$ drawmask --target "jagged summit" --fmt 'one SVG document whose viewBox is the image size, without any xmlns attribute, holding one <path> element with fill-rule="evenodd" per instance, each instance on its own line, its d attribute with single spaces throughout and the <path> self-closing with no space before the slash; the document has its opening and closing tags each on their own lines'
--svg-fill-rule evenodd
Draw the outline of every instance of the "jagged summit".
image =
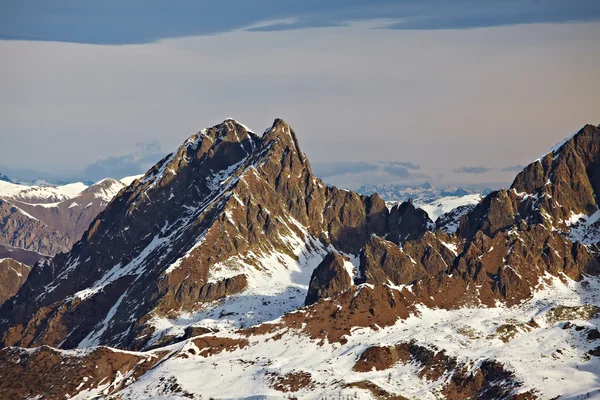
<svg viewBox="0 0 600 400">
<path fill-rule="evenodd" d="M 174 313 L 196 310 L 204 304 L 263 284 L 276 272 L 269 269 L 269 259 L 290 259 L 291 265 L 273 268 L 289 270 L 279 277 L 283 291 L 290 284 L 288 274 L 310 275 L 301 271 L 308 262 L 318 262 L 326 255 L 325 247 L 332 246 L 340 251 L 357 254 L 371 233 L 383 235 L 387 227 L 388 212 L 383 201 L 376 195 L 368 197 L 326 186 L 314 176 L 292 129 L 282 119 L 277 119 L 261 138 L 233 120 L 205 129 L 187 139 L 179 149 L 159 162 L 142 177 L 123 190 L 92 223 L 80 242 L 70 252 L 35 266 L 29 279 L 17 296 L 3 306 L 0 313 L 7 316 L 0 327 L 5 342 L 23 345 L 49 344 L 70 347 L 108 344 L 131 348 L 141 348 L 157 340 L 155 319 Z M 294 307 L 304 302 L 304 292 L 300 291 L 286 307 Z M 240 270 L 228 266 L 236 263 L 249 266 Z M 263 275 L 252 283 L 257 270 Z"/>
<path fill-rule="evenodd" d="M 43 396 L 50 386 L 53 397 L 106 395 L 133 398 L 206 395 L 230 398 L 228 381 L 240 386 L 234 396 L 271 395 L 283 387 L 290 394 L 328 396 L 335 390 L 369 389 L 384 394 L 377 382 L 398 394 L 407 380 L 424 388 L 409 393 L 416 396 L 433 391 L 448 398 L 528 398 L 546 388 L 547 371 L 557 365 L 583 379 L 587 375 L 575 369 L 572 354 L 582 355 L 581 364 L 598 355 L 597 330 L 581 325 L 580 319 L 598 319 L 598 308 L 583 303 L 598 300 L 600 263 L 593 236 L 577 241 L 574 233 L 586 234 L 600 219 L 586 197 L 575 198 L 576 191 L 595 194 L 599 154 L 597 128 L 588 126 L 551 154 L 527 167 L 516 179 L 512 189 L 490 193 L 479 204 L 434 222 L 410 201 L 388 209 L 379 195 L 366 196 L 327 186 L 313 174 L 293 131 L 283 120 L 277 120 L 260 137 L 232 119 L 196 133 L 127 188 L 122 189 L 69 253 L 37 262 L 19 293 L 0 307 L 0 336 L 3 346 L 81 348 L 103 345 L 140 352 L 135 353 L 102 347 L 75 352 L 39 347 L 35 350 L 6 347 L 0 353 L 0 375 L 17 377 L 24 369 L 43 364 L 78 377 L 68 380 L 36 376 L 33 390 L 13 380 L 2 380 L 1 390 L 17 397 L 24 393 Z M 578 209 L 586 225 L 573 230 L 573 214 Z M 544 393 L 549 398 L 566 393 L 554 389 Z M 458 230 L 444 228 L 444 223 L 459 224 Z"/>
</svg>

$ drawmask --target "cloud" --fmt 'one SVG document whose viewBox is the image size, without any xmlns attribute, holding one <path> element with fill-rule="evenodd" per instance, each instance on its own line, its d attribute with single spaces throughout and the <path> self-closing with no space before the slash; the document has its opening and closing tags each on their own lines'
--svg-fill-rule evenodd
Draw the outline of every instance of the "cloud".
<svg viewBox="0 0 600 400">
<path fill-rule="evenodd" d="M 319 177 L 328 183 L 334 185 L 347 188 L 356 188 L 364 184 L 371 183 L 422 183 L 431 177 L 426 174 L 417 171 L 421 167 L 410 162 L 396 161 L 376 161 L 372 162 L 360 161 L 356 162 L 348 161 L 342 161 L 338 162 L 318 163 L 312 164 L 313 172 Z"/>
<path fill-rule="evenodd" d="M 476 174 L 484 174 L 491 171 L 493 169 L 483 166 L 474 167 L 470 167 L 464 166 L 466 167 L 462 167 L 453 169 L 453 172 L 457 173 Z"/>
<path fill-rule="evenodd" d="M 518 172 L 522 171 L 525 167 L 525 166 L 519 164 L 517 165 L 509 166 L 501 169 L 501 171 L 506 172 Z"/>
<path fill-rule="evenodd" d="M 87 181 L 96 181 L 108 177 L 119 179 L 128 176 L 143 174 L 152 166 L 164 157 L 165 153 L 161 151 L 161 147 L 159 141 L 148 141 L 135 143 L 138 150 L 134 153 L 118 157 L 110 157 L 99 160 L 87 166 L 83 172 L 82 180 Z"/>
<path fill-rule="evenodd" d="M 383 168 L 384 171 L 389 174 L 398 177 L 409 177 L 411 174 L 408 170 L 407 168 L 401 166 L 395 165 L 384 165 Z"/>
<path fill-rule="evenodd" d="M 416 170 L 420 169 L 420 165 L 417 165 L 410 162 L 396 161 L 393 161 L 389 162 L 382 162 L 380 163 L 387 165 L 385 166 L 395 167 L 399 166 L 414 170 Z"/>
<path fill-rule="evenodd" d="M 109 157 L 98 160 L 86 166 L 82 172 L 64 171 L 51 171 L 39 169 L 19 168 L 13 168 L 6 166 L 0 165 L 0 172 L 4 173 L 12 180 L 27 182 L 43 179 L 54 184 L 60 184 L 79 181 L 86 182 L 95 182 L 108 177 L 118 179 L 128 176 L 143 174 L 167 154 L 161 150 L 161 144 L 157 141 L 142 141 L 135 144 L 137 149 L 134 153 L 122 156 L 114 157 Z"/>
<path fill-rule="evenodd" d="M 17 2 L 0 2 L 0 22 L 3 39 L 41 40 L 98 44 L 134 44 L 154 42 L 164 38 L 209 35 L 243 29 L 250 31 L 276 31 L 308 28 L 342 26 L 361 21 L 382 19 L 393 20 L 384 28 L 408 30 L 460 29 L 534 23 L 585 21 L 594 21 L 600 19 L 600 2 L 593 0 L 547 0 L 543 1 L 497 0 L 476 2 L 465 0 L 450 3 L 440 0 L 423 2 L 405 1 L 390 2 L 386 0 L 337 0 L 325 1 L 309 0 L 298 2 L 274 0 L 264 0 L 259 3 L 243 0 L 222 0 L 218 2 L 204 2 L 193 0 L 182 0 L 174 4 L 166 0 L 129 1 L 107 0 L 100 2 L 79 1 L 41 2 L 34 0 L 21 0 Z"/>
<path fill-rule="evenodd" d="M 14 181 L 20 181 L 29 182 L 34 181 L 38 179 L 44 179 L 51 183 L 66 181 L 63 176 L 56 173 L 52 173 L 48 171 L 41 170 L 28 168 L 15 168 L 4 165 L 0 165 L 0 172 L 5 175 L 9 178 Z"/>
<path fill-rule="evenodd" d="M 359 174 L 367 172 L 378 172 L 396 176 L 397 177 L 409 177 L 415 174 L 409 170 L 419 170 L 420 166 L 409 162 L 397 161 L 378 161 L 372 162 L 360 161 L 356 162 L 348 161 L 340 161 L 338 162 L 316 163 L 312 164 L 312 168 L 316 175 L 322 178 L 326 178 L 334 176 L 353 174 Z"/>
<path fill-rule="evenodd" d="M 380 168 L 375 164 L 367 162 L 353 162 L 341 161 L 343 162 L 321 163 L 316 163 L 312 164 L 313 172 L 318 176 L 324 179 L 333 176 L 364 173 L 365 172 L 378 170 Z"/>
</svg>

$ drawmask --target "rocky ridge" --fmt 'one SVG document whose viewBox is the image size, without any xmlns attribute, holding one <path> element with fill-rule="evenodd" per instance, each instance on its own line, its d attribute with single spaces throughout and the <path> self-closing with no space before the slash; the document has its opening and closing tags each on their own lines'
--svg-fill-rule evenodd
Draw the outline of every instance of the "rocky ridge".
<svg viewBox="0 0 600 400">
<path fill-rule="evenodd" d="M 543 291 L 549 285 L 593 302 L 600 265 L 593 229 L 597 210 L 599 128 L 589 125 L 518 175 L 510 190 L 490 193 L 476 206 L 449 220 L 459 227 L 445 230 L 443 222 L 435 224 L 409 201 L 389 210 L 377 195 L 368 197 L 326 186 L 314 176 L 291 128 L 279 119 L 260 137 L 231 119 L 195 135 L 119 195 L 93 222 L 81 240 L 70 253 L 37 263 L 19 294 L 0 307 L 1 329 L 4 344 L 26 346 L 46 344 L 68 348 L 105 344 L 137 350 L 180 341 L 184 347 L 202 337 L 202 346 L 185 356 L 194 361 L 199 351 L 225 363 L 212 348 L 224 348 L 269 370 L 269 363 L 256 355 L 280 345 L 287 349 L 312 344 L 361 358 L 365 349 L 358 340 L 365 334 L 382 338 L 403 337 L 402 324 L 426 324 L 426 315 L 434 313 L 459 317 L 465 313 L 514 313 L 515 319 L 493 328 L 486 322 L 481 329 L 492 330 L 484 339 L 477 330 L 457 330 L 475 343 L 494 344 L 517 337 L 554 338 L 572 333 L 553 322 L 531 322 L 531 310 L 542 316 L 553 293 Z M 418 360 L 424 367 L 414 371 L 411 363 L 395 367 L 386 384 L 384 375 L 350 375 L 353 382 L 342 382 L 296 369 L 265 375 L 265 385 L 295 392 L 318 390 L 391 390 L 391 380 L 412 374 L 431 383 L 449 398 L 490 395 L 494 398 L 534 398 L 545 389 L 515 376 L 495 358 L 503 358 L 500 351 L 486 361 L 436 354 L 416 342 L 398 345 L 406 354 L 397 360 Z M 251 309 L 254 320 L 250 327 L 222 324 L 246 318 L 250 310 L 239 307 L 256 297 L 266 310 L 283 303 L 279 311 L 261 320 L 262 309 Z M 134 382 L 120 393 L 134 393 L 141 388 L 155 392 L 160 389 Z M 293 277 L 312 273 L 307 292 Z M 280 293 L 257 291 L 272 282 L 282 284 Z M 172 360 L 166 360 L 154 374 L 168 373 Z M 192 387 L 190 382 L 183 375 L 176 377 L 177 386 Z M 241 361 L 234 375 L 243 381 L 246 368 Z M 593 354 L 593 345 L 581 342 L 577 346 Z M 454 339 L 439 339 L 439 343 L 455 344 Z M 321 351 L 313 350 L 314 357 L 324 357 Z M 467 367 L 477 361 L 480 369 Z M 597 340 L 587 332 L 587 341 Z M 306 303 L 308 307 L 292 311 Z"/>
<path fill-rule="evenodd" d="M 125 185 L 119 181 L 112 179 L 105 179 L 89 187 L 82 184 L 71 184 L 60 187 L 44 186 L 35 186 L 31 187 L 9 183 L 0 183 L 0 244 L 16 247 L 50 256 L 68 252 L 75 242 L 79 240 L 91 222 L 98 214 Z"/>
</svg>

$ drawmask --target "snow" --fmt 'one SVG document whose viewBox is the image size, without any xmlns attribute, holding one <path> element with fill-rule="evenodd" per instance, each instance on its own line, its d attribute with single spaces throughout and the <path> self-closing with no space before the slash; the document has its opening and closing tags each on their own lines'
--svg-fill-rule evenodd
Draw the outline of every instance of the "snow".
<svg viewBox="0 0 600 400">
<path fill-rule="evenodd" d="M 137 175 L 125 177 L 119 180 L 121 182 L 127 186 L 131 185 L 134 181 L 143 177 L 144 176 L 142 173 L 141 175 Z"/>
<path fill-rule="evenodd" d="M 88 187 L 81 182 L 58 186 L 27 186 L 0 181 L 0 198 L 15 199 L 30 203 L 50 203 L 63 201 L 71 199 L 77 196 Z"/>
<path fill-rule="evenodd" d="M 569 240 L 573 242 L 578 242 L 585 245 L 589 245 L 600 242 L 600 224 L 598 223 L 600 220 L 600 210 L 596 210 L 591 216 L 579 215 L 573 215 L 570 220 L 569 229 L 566 235 Z"/>
<path fill-rule="evenodd" d="M 201 326 L 219 329 L 224 332 L 232 332 L 241 327 L 246 327 L 273 320 L 288 312 L 303 306 L 312 272 L 331 248 L 326 248 L 316 239 L 308 235 L 304 228 L 291 218 L 290 222 L 300 228 L 304 237 L 294 234 L 280 238 L 294 256 L 280 251 L 274 251 L 258 254 L 249 252 L 241 256 L 235 256 L 211 266 L 208 282 L 215 282 L 241 274 L 246 274 L 248 285 L 243 292 L 209 304 L 196 313 L 180 313 L 177 318 L 154 317 L 150 323 L 156 330 L 149 344 L 151 344 L 163 335 L 181 335 L 187 326 Z"/>
<path fill-rule="evenodd" d="M 458 256 L 458 247 L 456 244 L 452 243 L 448 243 L 446 242 L 440 241 L 440 243 L 450 250 L 455 256 Z"/>
<path fill-rule="evenodd" d="M 126 186 L 123 182 L 108 178 L 106 178 L 94 184 L 94 186 L 97 186 L 94 195 L 97 199 L 98 198 L 105 203 L 109 203 L 119 192 L 122 188 Z"/>
<path fill-rule="evenodd" d="M 285 374 L 296 371 L 308 371 L 316 385 L 293 393 L 295 397 L 306 399 L 333 398 L 357 395 L 361 399 L 373 398 L 368 392 L 355 389 L 344 389 L 342 383 L 369 380 L 383 389 L 410 398 L 438 400 L 437 388 L 450 376 L 446 375 L 434 382 L 419 378 L 416 364 L 397 364 L 385 371 L 355 372 L 352 368 L 357 359 L 366 348 L 375 345 L 388 345 L 415 340 L 420 346 L 440 348 L 473 371 L 484 359 L 495 359 L 515 374 L 516 379 L 524 383 L 518 393 L 537 388 L 540 399 L 552 398 L 561 395 L 565 398 L 576 398 L 597 391 L 600 362 L 594 356 L 587 362 L 585 353 L 597 345 L 584 339 L 584 333 L 562 328 L 563 323 L 550 320 L 547 313 L 556 305 L 574 306 L 585 304 L 597 304 L 600 299 L 600 280 L 591 277 L 580 283 L 547 275 L 532 299 L 516 307 L 466 308 L 452 311 L 419 307 L 419 313 L 384 329 L 356 328 L 345 338 L 349 341 L 345 345 L 325 342 L 320 344 L 294 331 L 284 332 L 281 338 L 273 339 L 279 332 L 249 337 L 250 345 L 244 348 L 220 353 L 206 358 L 191 354 L 188 350 L 193 349 L 197 355 L 199 349 L 191 342 L 177 344 L 179 353 L 185 353 L 188 357 L 170 357 L 120 392 L 125 398 L 138 399 L 159 396 L 158 380 L 175 376 L 179 385 L 186 391 L 214 398 L 281 398 L 281 394 L 268 385 L 269 373 Z M 516 325 L 515 337 L 506 343 L 499 338 L 495 331 L 504 324 Z M 591 328 L 597 325 L 600 319 L 572 321 L 576 324 Z M 528 328 L 525 324 L 533 318 L 540 328 Z M 242 337 L 232 332 L 226 332 L 225 337 Z M 362 284 L 362 291 L 369 287 Z"/>
<path fill-rule="evenodd" d="M 435 222 L 440 216 L 449 212 L 458 207 L 466 205 L 475 205 L 479 203 L 483 197 L 481 194 L 471 194 L 459 197 L 453 196 L 443 197 L 432 202 L 423 204 L 416 204 L 414 205 L 424 210 L 428 215 L 431 220 Z"/>
<path fill-rule="evenodd" d="M 92 188 L 97 185 L 101 185 L 96 191 L 95 196 L 106 203 L 110 202 L 113 198 L 125 184 L 119 181 L 108 179 L 104 179 L 89 187 L 81 182 L 68 184 L 60 186 L 29 186 L 0 181 L 0 197 L 9 200 L 17 200 L 28 204 L 45 207 L 55 207 L 66 201 L 76 198 L 84 193 L 87 189 Z M 108 180 L 109 184 L 105 185 Z"/>
</svg>

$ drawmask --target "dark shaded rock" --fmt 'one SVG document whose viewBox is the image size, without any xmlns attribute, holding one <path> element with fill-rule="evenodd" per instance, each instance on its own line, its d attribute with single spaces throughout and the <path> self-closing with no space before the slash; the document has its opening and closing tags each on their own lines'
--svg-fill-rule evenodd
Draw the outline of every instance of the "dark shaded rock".
<svg viewBox="0 0 600 400">
<path fill-rule="evenodd" d="M 411 199 L 407 201 L 396 205 L 390 211 L 388 227 L 388 232 L 386 238 L 396 243 L 403 243 L 409 240 L 418 239 L 434 225 L 425 211 L 415 207 Z"/>
<path fill-rule="evenodd" d="M 352 286 L 352 280 L 345 267 L 343 257 L 333 252 L 328 254 L 312 273 L 308 291 L 305 301 L 305 305 L 310 305 L 316 302 L 320 299 L 331 297 L 346 290 Z"/>
<path fill-rule="evenodd" d="M 207 283 L 201 287 L 197 296 L 197 301 L 206 302 L 221 299 L 229 295 L 236 294 L 244 290 L 247 285 L 247 280 L 245 275 L 241 274 L 233 277 L 214 282 Z"/>
</svg>

